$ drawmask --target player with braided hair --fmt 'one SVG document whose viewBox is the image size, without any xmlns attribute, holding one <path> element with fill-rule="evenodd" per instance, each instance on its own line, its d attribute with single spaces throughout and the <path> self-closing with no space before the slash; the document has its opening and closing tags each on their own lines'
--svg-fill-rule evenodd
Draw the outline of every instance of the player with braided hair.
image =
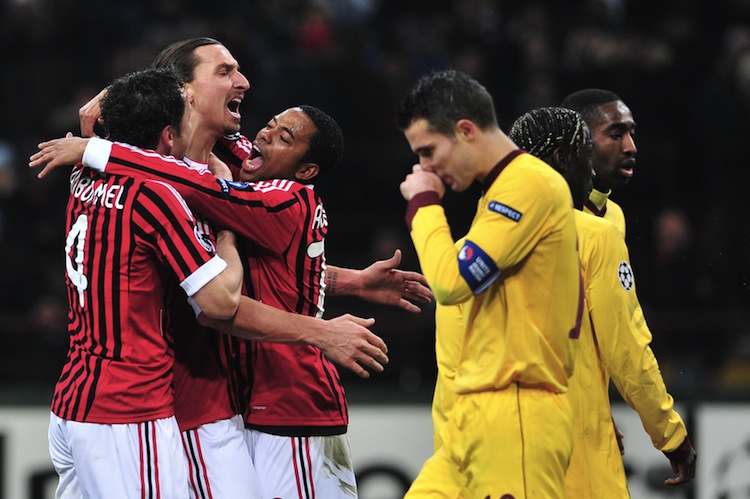
<svg viewBox="0 0 750 499">
<path fill-rule="evenodd" d="M 548 107 L 533 110 L 518 118 L 508 134 L 516 144 L 547 162 L 564 176 L 569 184 L 576 209 L 576 225 L 585 292 L 585 306 L 575 370 L 570 380 L 568 393 L 574 413 L 574 451 L 566 476 L 566 496 L 575 498 L 630 497 L 611 413 L 608 388 L 611 378 L 628 404 L 637 412 L 655 447 L 665 452 L 678 476 L 664 481 L 668 486 L 689 482 L 695 475 L 695 455 L 684 423 L 674 408 L 674 401 L 667 391 L 655 357 L 649 346 L 651 339 L 636 292 L 624 237 L 612 222 L 581 211 L 592 187 L 591 135 L 581 115 L 569 109 Z"/>
<path fill-rule="evenodd" d="M 514 123 L 509 133 L 512 139 L 521 147 L 531 154 L 547 162 L 556 169 L 571 183 L 571 176 L 575 176 L 575 185 L 581 185 L 581 189 L 571 189 L 574 204 L 577 208 L 584 205 L 588 193 L 592 188 L 592 168 L 567 168 L 563 171 L 555 165 L 563 165 L 563 158 L 553 158 L 557 155 L 567 153 L 570 158 L 590 158 L 592 149 L 591 135 L 588 127 L 580 114 L 558 107 L 544 107 L 529 113 Z M 547 160 L 551 158 L 558 159 L 556 164 Z"/>
</svg>

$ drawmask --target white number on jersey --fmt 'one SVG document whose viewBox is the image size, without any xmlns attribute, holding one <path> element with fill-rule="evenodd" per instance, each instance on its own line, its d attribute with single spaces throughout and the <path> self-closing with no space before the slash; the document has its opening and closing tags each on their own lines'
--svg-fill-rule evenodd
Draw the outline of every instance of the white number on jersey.
<svg viewBox="0 0 750 499">
<path fill-rule="evenodd" d="M 68 277 L 78 291 L 79 299 L 81 308 L 85 306 L 84 296 L 84 292 L 88 287 L 88 280 L 84 272 L 83 264 L 84 256 L 84 250 L 88 227 L 88 218 L 86 214 L 81 214 L 71 228 L 66 239 L 66 268 Z M 74 260 L 71 256 L 72 251 L 75 246 L 75 251 Z"/>
</svg>

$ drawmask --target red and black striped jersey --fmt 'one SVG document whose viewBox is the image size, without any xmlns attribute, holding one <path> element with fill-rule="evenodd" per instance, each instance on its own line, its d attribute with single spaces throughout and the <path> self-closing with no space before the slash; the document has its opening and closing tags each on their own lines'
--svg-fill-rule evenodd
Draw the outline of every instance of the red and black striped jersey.
<svg viewBox="0 0 750 499">
<path fill-rule="evenodd" d="M 231 402 L 227 381 L 225 344 L 233 338 L 203 326 L 197 322 L 189 306 L 176 295 L 174 300 L 167 303 L 167 312 L 171 321 L 167 329 L 174 337 L 175 362 L 173 367 L 174 381 L 174 404 L 175 416 L 181 431 L 194 429 L 205 424 L 229 418 L 241 412 L 239 407 Z"/>
<path fill-rule="evenodd" d="M 111 173 L 140 175 L 167 180 L 179 191 L 194 210 L 237 234 L 239 250 L 245 262 L 244 294 L 274 307 L 304 315 L 321 317 L 324 310 L 324 243 L 328 222 L 323 203 L 312 188 L 293 181 L 280 179 L 250 183 L 225 181 L 182 162 L 115 142 L 108 151 L 108 158 L 89 158 L 94 166 Z M 348 422 L 347 404 L 336 368 L 316 347 L 253 342 L 251 353 L 246 351 L 244 342 L 235 342 L 241 347 L 233 353 L 239 362 L 232 377 L 246 388 L 252 385 L 245 422 L 271 432 L 303 435 L 343 433 Z"/>
<path fill-rule="evenodd" d="M 165 183 L 114 175 L 103 176 L 90 169 L 76 166 L 71 175 L 66 227 L 66 280 L 69 305 L 68 329 L 70 336 L 70 348 L 53 396 L 51 410 L 62 419 L 103 424 L 132 423 L 173 416 L 172 370 L 173 358 L 172 345 L 164 333 L 165 321 L 164 304 L 167 280 L 174 279 L 184 291 L 183 300 L 195 293 L 224 269 L 226 264 L 215 252 L 215 247 L 200 235 L 191 211 L 177 191 Z"/>
<path fill-rule="evenodd" d="M 181 431 L 194 429 L 205 424 L 229 418 L 241 412 L 238 404 L 232 404 L 227 379 L 227 343 L 234 338 L 223 334 L 198 323 L 190 306 L 184 299 L 178 287 L 173 285 L 166 307 L 169 322 L 167 330 L 173 339 L 175 358 L 173 369 L 174 403 L 175 416 Z M 212 224 L 194 212 L 202 234 L 215 242 L 215 234 Z"/>
</svg>

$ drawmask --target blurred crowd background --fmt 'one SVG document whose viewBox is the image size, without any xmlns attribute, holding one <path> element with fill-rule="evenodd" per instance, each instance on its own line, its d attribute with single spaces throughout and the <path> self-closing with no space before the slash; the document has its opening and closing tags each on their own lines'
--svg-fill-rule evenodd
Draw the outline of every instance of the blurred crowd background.
<svg viewBox="0 0 750 499">
<path fill-rule="evenodd" d="M 360 268 L 403 249 L 402 268 L 419 269 L 403 218 L 405 204 L 397 187 L 416 159 L 394 122 L 395 107 L 405 91 L 419 76 L 434 68 L 454 67 L 475 76 L 492 92 L 503 129 L 531 108 L 558 104 L 566 94 L 584 87 L 602 87 L 616 92 L 630 106 L 637 123 L 638 163 L 630 187 L 611 196 L 623 206 L 638 293 L 654 337 L 653 346 L 669 388 L 681 401 L 746 398 L 750 391 L 750 224 L 747 189 L 750 179 L 750 4 L 749 0 L 547 0 L 344 0 L 202 1 L 0 0 L 0 277 L 0 392 L 3 399 L 47 401 L 67 350 L 64 278 L 64 212 L 67 196 L 67 173 L 59 170 L 42 182 L 26 166 L 39 141 L 79 131 L 78 109 L 110 81 L 130 70 L 145 67 L 169 42 L 207 35 L 222 40 L 240 63 L 252 86 L 242 106 L 244 133 L 251 136 L 275 113 L 302 102 L 319 106 L 340 121 L 347 142 L 344 164 L 320 185 L 331 223 L 327 245 L 329 263 Z M 429 400 L 435 376 L 433 307 L 417 315 L 346 299 L 327 299 L 327 316 L 348 312 L 376 318 L 375 330 L 388 342 L 392 361 L 385 372 L 363 382 L 342 370 L 351 399 Z M 459 194 L 449 193 L 444 201 L 457 237 L 469 226 L 479 190 Z"/>
</svg>

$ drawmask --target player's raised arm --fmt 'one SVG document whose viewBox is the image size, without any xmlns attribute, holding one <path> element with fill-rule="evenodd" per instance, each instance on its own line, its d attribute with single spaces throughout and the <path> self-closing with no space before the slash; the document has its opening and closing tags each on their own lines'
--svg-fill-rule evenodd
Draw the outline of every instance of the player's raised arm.
<svg viewBox="0 0 750 499">
<path fill-rule="evenodd" d="M 335 296 L 356 296 L 371 302 L 399 307 L 410 312 L 420 312 L 421 310 L 417 304 L 428 304 L 432 302 L 433 296 L 423 275 L 417 272 L 401 270 L 397 268 L 401 261 L 401 250 L 397 249 L 392 257 L 386 260 L 380 260 L 361 270 L 337 267 L 329 265 L 326 270 L 326 290 L 328 295 Z"/>
<path fill-rule="evenodd" d="M 89 139 L 75 136 L 69 131 L 64 138 L 53 139 L 38 144 L 39 150 L 30 157 L 29 167 L 36 168 L 34 167 L 45 166 L 38 175 L 38 178 L 43 178 L 51 171 L 61 166 L 69 166 L 78 163 L 82 160 Z"/>
<path fill-rule="evenodd" d="M 100 104 L 107 92 L 107 88 L 105 88 L 88 102 L 79 109 L 79 118 L 82 137 L 90 137 L 94 136 L 94 131 L 96 123 L 101 123 L 101 109 Z"/>
</svg>

